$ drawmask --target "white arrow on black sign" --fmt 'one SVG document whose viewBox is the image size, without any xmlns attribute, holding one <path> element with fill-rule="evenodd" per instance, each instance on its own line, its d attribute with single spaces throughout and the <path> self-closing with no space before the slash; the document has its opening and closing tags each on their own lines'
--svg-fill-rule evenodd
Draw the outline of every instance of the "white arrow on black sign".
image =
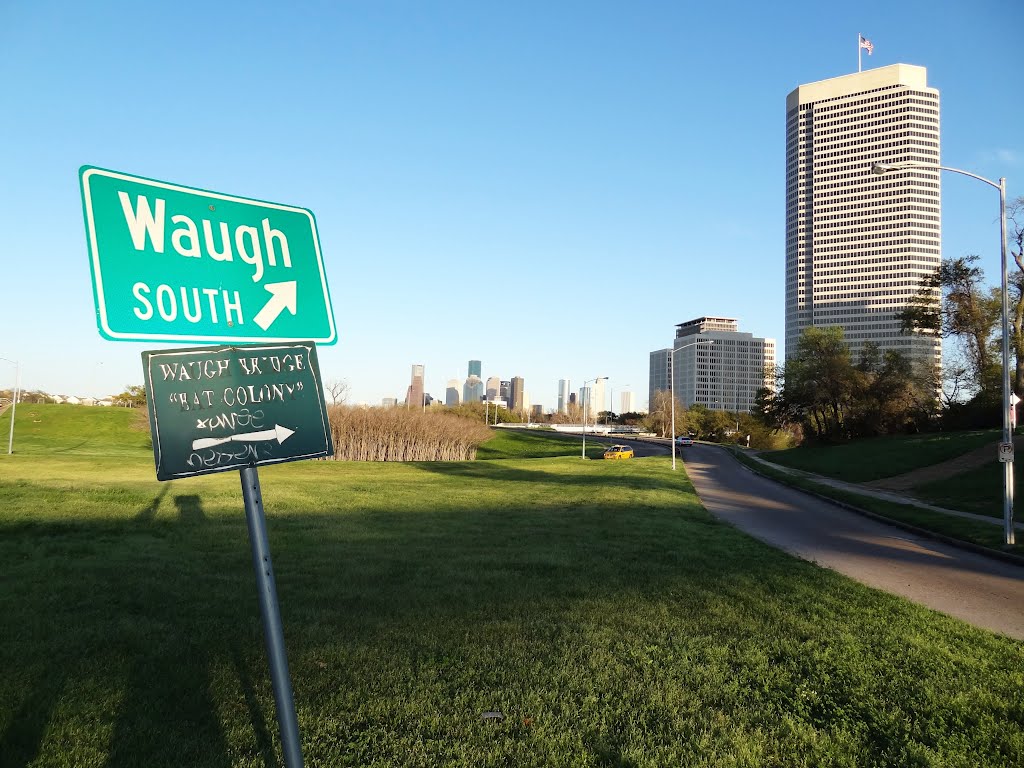
<svg viewBox="0 0 1024 768">
<path fill-rule="evenodd" d="M 193 450 L 212 447 L 230 442 L 259 442 L 276 440 L 281 444 L 296 431 L 275 424 L 274 429 L 239 434 L 218 438 L 199 438 L 193 441 L 192 446 Z"/>
</svg>

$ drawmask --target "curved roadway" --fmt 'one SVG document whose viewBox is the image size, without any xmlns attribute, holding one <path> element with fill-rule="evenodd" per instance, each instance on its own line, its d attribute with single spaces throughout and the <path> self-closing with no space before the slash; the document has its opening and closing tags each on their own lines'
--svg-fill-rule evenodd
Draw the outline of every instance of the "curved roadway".
<svg viewBox="0 0 1024 768">
<path fill-rule="evenodd" d="M 881 523 L 752 473 L 721 448 L 697 444 L 681 451 L 688 473 L 704 506 L 712 513 L 769 544 L 849 576 L 871 586 L 894 593 L 978 626 L 1024 640 L 1024 568 L 967 551 Z"/>
</svg>

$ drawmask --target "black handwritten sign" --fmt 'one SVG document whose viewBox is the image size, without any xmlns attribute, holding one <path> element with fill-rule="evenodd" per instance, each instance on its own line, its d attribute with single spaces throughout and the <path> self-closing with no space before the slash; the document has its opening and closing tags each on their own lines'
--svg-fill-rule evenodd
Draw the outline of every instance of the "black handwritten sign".
<svg viewBox="0 0 1024 768">
<path fill-rule="evenodd" d="M 320 457 L 334 453 L 314 342 L 208 347 L 142 352 L 157 477 L 160 481 L 253 466 Z"/>
</svg>

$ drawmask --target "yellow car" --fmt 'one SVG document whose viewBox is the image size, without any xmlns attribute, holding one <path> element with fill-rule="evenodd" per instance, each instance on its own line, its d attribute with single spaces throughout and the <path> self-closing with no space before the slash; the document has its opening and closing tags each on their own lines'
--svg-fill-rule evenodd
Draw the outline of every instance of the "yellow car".
<svg viewBox="0 0 1024 768">
<path fill-rule="evenodd" d="M 630 459 L 634 457 L 634 451 L 630 446 L 624 445 L 613 445 L 604 452 L 603 457 L 605 459 Z"/>
</svg>

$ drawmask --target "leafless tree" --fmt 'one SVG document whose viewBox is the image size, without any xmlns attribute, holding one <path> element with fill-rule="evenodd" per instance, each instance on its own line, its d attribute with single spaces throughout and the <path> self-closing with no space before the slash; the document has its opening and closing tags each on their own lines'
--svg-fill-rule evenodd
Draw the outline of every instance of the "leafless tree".
<svg viewBox="0 0 1024 768">
<path fill-rule="evenodd" d="M 331 398 L 333 406 L 344 405 L 347 399 L 349 388 L 348 380 L 336 379 L 332 379 L 326 383 L 326 389 Z"/>
</svg>

